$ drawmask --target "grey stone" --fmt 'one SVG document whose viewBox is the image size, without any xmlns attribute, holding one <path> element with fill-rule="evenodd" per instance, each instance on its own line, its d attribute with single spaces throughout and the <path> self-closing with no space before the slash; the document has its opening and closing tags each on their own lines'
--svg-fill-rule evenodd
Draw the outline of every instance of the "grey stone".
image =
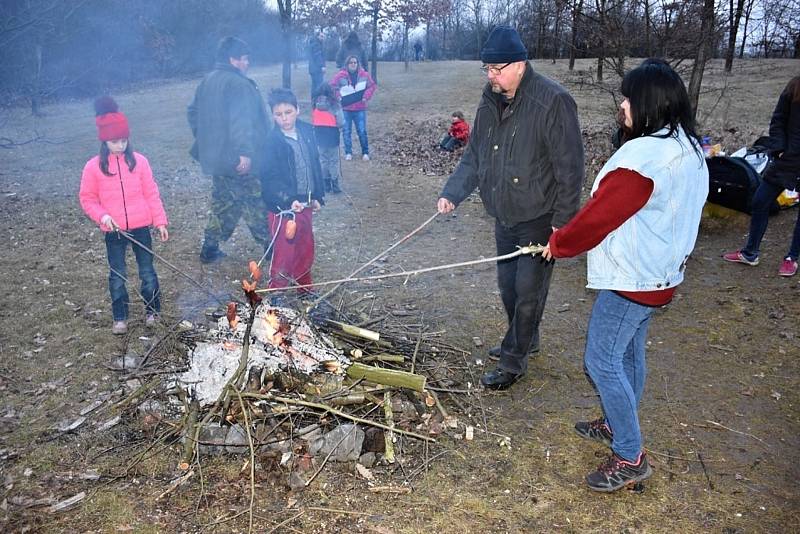
<svg viewBox="0 0 800 534">
<path fill-rule="evenodd" d="M 246 430 L 241 425 L 237 424 L 230 427 L 230 428 L 225 439 L 225 451 L 234 454 L 241 454 L 247 452 L 249 449 L 249 444 Z"/>
<path fill-rule="evenodd" d="M 335 428 L 320 438 L 309 443 L 309 453 L 313 456 L 325 458 L 330 454 L 330 460 L 335 461 L 344 462 L 355 461 L 359 458 L 365 437 L 364 431 L 354 424 L 344 424 Z"/>
<path fill-rule="evenodd" d="M 229 428 L 220 426 L 217 424 L 207 424 L 201 428 L 198 437 L 197 449 L 199 454 L 217 455 L 223 453 L 225 449 L 225 441 Z"/>
<path fill-rule="evenodd" d="M 365 467 L 370 468 L 374 466 L 376 462 L 377 457 L 376 453 L 372 452 L 368 452 L 363 454 L 359 457 L 359 463 Z"/>
</svg>

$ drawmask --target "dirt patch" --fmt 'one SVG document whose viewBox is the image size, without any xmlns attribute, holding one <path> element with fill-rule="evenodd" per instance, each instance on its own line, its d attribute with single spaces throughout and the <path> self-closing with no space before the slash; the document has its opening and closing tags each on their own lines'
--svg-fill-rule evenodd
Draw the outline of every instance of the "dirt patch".
<svg viewBox="0 0 800 534">
<path fill-rule="evenodd" d="M 474 441 L 442 440 L 446 451 L 409 479 L 410 494 L 375 494 L 350 465 L 324 471 L 303 493 L 290 493 L 278 465 L 266 460 L 258 464 L 256 514 L 264 531 L 277 526 L 307 532 L 607 531 L 694 531 L 777 531 L 798 521 L 800 417 L 798 390 L 798 279 L 781 279 L 775 275 L 797 213 L 789 211 L 771 219 L 759 268 L 723 264 L 719 254 L 739 245 L 747 231 L 747 217 L 730 214 L 704 219 L 696 251 L 674 304 L 657 315 L 651 327 L 648 382 L 641 414 L 644 434 L 656 471 L 643 494 L 592 495 L 581 480 L 606 451 L 573 435 L 573 422 L 596 416 L 596 401 L 582 374 L 583 341 L 593 293 L 585 289 L 585 259 L 558 262 L 543 323 L 542 353 L 531 362 L 528 376 L 507 393 L 474 395 L 461 407 L 442 395 L 459 417 L 477 427 Z M 248 509 L 249 478 L 240 461 L 220 457 L 203 464 L 204 484 L 194 481 L 157 502 L 175 475 L 176 448 L 153 447 L 129 470 L 126 464 L 154 438 L 131 420 L 110 429 L 57 434 L 52 426 L 77 415 L 87 403 L 122 386 L 108 365 L 115 357 L 146 352 L 153 339 L 179 318 L 202 320 L 206 310 L 236 291 L 247 261 L 260 253 L 246 229 L 240 227 L 225 247 L 229 259 L 209 268 L 197 259 L 211 183 L 188 157 L 189 137 L 184 111 L 197 81 L 182 81 L 120 95 L 117 101 L 130 118 L 133 146 L 150 158 L 170 220 L 172 240 L 155 248 L 209 290 L 201 291 L 162 265 L 158 265 L 166 305 L 164 330 L 146 332 L 141 311 L 133 307 L 131 334 L 124 338 L 111 337 L 105 253 L 100 233 L 82 214 L 75 199 L 81 167 L 97 150 L 90 102 L 74 102 L 45 108 L 45 117 L 33 119 L 23 110 L 9 111 L 0 135 L 22 139 L 37 132 L 56 144 L 36 143 L 0 153 L 0 219 L 2 230 L 0 338 L 0 386 L 3 396 L 0 468 L 5 485 L 0 518 L 9 529 L 119 531 L 195 530 Z M 406 73 L 401 65 L 380 64 L 379 88 L 368 115 L 373 162 L 343 162 L 343 195 L 332 196 L 315 221 L 317 241 L 316 279 L 323 280 L 344 276 L 430 217 L 452 159 L 435 160 L 431 150 L 453 110 L 462 109 L 471 123 L 483 80 L 475 62 L 417 63 Z M 458 387 L 473 386 L 487 359 L 471 338 L 478 336 L 489 346 L 503 335 L 505 321 L 496 289 L 494 267 L 490 266 L 346 287 L 338 295 L 347 305 L 372 294 L 361 313 L 429 332 L 431 339 L 466 349 Z M 774 102 L 786 80 L 769 73 L 794 71 L 795 61 L 738 61 L 730 77 L 715 62 L 707 75 L 701 111 L 702 131 L 732 151 L 764 134 Z M 494 255 L 492 224 L 474 198 L 394 252 L 375 272 L 391 272 Z M 587 147 L 588 181 L 607 155 L 615 110 L 606 92 L 584 84 L 561 63 L 535 62 L 535 68 L 563 82 L 576 98 Z M 82 504 L 68 512 L 50 515 L 31 503 L 40 498 L 63 499 L 86 490 Z M 255 76 L 263 89 L 280 84 L 278 68 L 255 69 Z M 206 528 L 220 532 L 247 530 L 246 515 Z M 402 463 L 373 484 L 389 484 L 408 479 Z M 297 94 L 307 102 L 308 79 L 297 69 Z M 92 469 L 101 474 L 100 481 L 80 477 Z"/>
</svg>

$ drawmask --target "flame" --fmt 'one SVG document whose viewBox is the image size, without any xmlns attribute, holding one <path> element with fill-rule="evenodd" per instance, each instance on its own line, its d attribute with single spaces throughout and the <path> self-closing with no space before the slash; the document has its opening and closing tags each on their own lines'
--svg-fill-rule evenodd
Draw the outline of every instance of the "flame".
<svg viewBox="0 0 800 534">
<path fill-rule="evenodd" d="M 237 344 L 230 341 L 225 341 L 222 343 L 222 347 L 226 350 L 234 350 L 237 348 Z"/>
</svg>

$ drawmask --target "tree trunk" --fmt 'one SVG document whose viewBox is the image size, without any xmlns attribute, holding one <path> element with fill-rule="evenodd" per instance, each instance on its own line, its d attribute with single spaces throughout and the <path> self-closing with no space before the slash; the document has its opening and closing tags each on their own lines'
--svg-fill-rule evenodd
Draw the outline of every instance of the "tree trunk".
<svg viewBox="0 0 800 534">
<path fill-rule="evenodd" d="M 714 14 L 715 0 L 704 0 L 701 22 L 700 40 L 695 57 L 688 89 L 689 97 L 693 115 L 696 117 L 699 100 L 699 96 L 705 65 L 708 59 L 708 55 L 714 24 Z"/>
<path fill-rule="evenodd" d="M 744 5 L 744 0 L 738 0 L 734 10 L 734 0 L 729 0 L 729 27 L 728 46 L 726 52 L 724 71 L 729 73 L 732 71 L 732 67 L 735 51 L 736 39 L 741 18 L 743 13 Z"/>
<path fill-rule="evenodd" d="M 746 6 L 744 16 L 744 24 L 742 34 L 742 41 L 739 52 L 739 59 L 743 59 L 743 57 L 746 45 L 746 40 L 748 36 L 748 32 L 747 32 L 750 19 L 754 2 L 754 0 L 750 0 Z"/>
<path fill-rule="evenodd" d="M 409 69 L 408 46 L 408 36 L 409 30 L 407 22 L 403 22 L 403 37 L 401 51 L 401 56 L 404 62 L 404 70 L 406 73 Z"/>
<path fill-rule="evenodd" d="M 372 16 L 372 25 L 371 48 L 371 75 L 376 84 L 378 80 L 377 69 L 377 48 L 378 24 L 380 5 L 380 1 L 375 1 Z"/>
<path fill-rule="evenodd" d="M 552 44 L 552 64 L 555 64 L 559 54 L 560 32 L 560 27 L 562 11 L 562 7 L 561 2 L 557 0 L 555 3 L 556 10 Z"/>
<path fill-rule="evenodd" d="M 646 53 L 648 57 L 652 57 L 653 55 L 651 34 L 652 30 L 652 23 L 650 15 L 650 0 L 644 0 L 645 33 L 645 39 Z"/>
<path fill-rule="evenodd" d="M 583 0 L 579 0 L 574 6 L 572 12 L 572 21 L 569 58 L 569 70 L 573 72 L 577 53 L 577 39 L 578 21 L 582 11 Z"/>
<path fill-rule="evenodd" d="M 282 87 L 291 89 L 291 70 L 294 54 L 294 38 L 292 25 L 293 13 L 293 0 L 277 0 L 283 38 L 283 43 L 285 47 L 282 66 Z"/>
</svg>

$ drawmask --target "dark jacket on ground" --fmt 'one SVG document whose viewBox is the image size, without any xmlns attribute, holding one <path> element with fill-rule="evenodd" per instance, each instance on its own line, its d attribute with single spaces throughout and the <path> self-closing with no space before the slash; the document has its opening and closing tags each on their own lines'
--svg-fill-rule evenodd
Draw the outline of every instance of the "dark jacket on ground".
<svg viewBox="0 0 800 534">
<path fill-rule="evenodd" d="M 280 128 L 274 127 L 268 135 L 264 157 L 264 166 L 261 173 L 262 197 L 268 210 L 276 213 L 281 210 L 289 209 L 293 201 L 307 202 L 309 199 L 297 194 L 297 183 L 294 153 Z M 314 137 L 313 127 L 308 123 L 298 120 L 295 124 L 299 139 L 303 141 L 309 150 L 309 160 L 307 164 L 310 172 L 311 198 L 324 204 L 324 185 L 318 150 Z"/>
<path fill-rule="evenodd" d="M 552 226 L 561 227 L 571 219 L 579 207 L 580 191 L 584 181 L 584 159 L 582 139 L 575 102 L 566 90 L 555 82 L 535 72 L 527 63 L 525 73 L 513 101 L 501 111 L 504 96 L 492 92 L 489 83 L 484 89 L 468 144 L 459 164 L 446 183 L 441 196 L 458 205 L 478 186 L 486 211 L 507 227 L 552 213 Z"/>
<path fill-rule="evenodd" d="M 251 158 L 253 170 L 260 167 L 259 157 L 263 152 L 263 147 L 269 127 L 263 99 L 255 82 L 244 75 L 230 64 L 217 63 L 214 68 L 201 82 L 187 111 L 188 118 L 195 140 L 190 152 L 193 158 L 201 164 L 204 173 L 212 175 L 235 176 L 240 155 Z"/>
<path fill-rule="evenodd" d="M 321 72 L 323 67 L 325 66 L 325 61 L 322 41 L 316 36 L 312 36 L 309 40 L 308 51 L 309 55 L 308 60 L 308 70 L 310 74 Z"/>
<path fill-rule="evenodd" d="M 770 144 L 770 153 L 774 155 L 775 159 L 764 173 L 764 180 L 769 183 L 789 189 L 793 189 L 798 186 L 798 175 L 800 175 L 800 101 L 793 101 L 790 87 L 786 87 L 780 96 L 770 122 L 769 132 Z M 781 157 L 776 156 L 783 152 Z"/>
</svg>

